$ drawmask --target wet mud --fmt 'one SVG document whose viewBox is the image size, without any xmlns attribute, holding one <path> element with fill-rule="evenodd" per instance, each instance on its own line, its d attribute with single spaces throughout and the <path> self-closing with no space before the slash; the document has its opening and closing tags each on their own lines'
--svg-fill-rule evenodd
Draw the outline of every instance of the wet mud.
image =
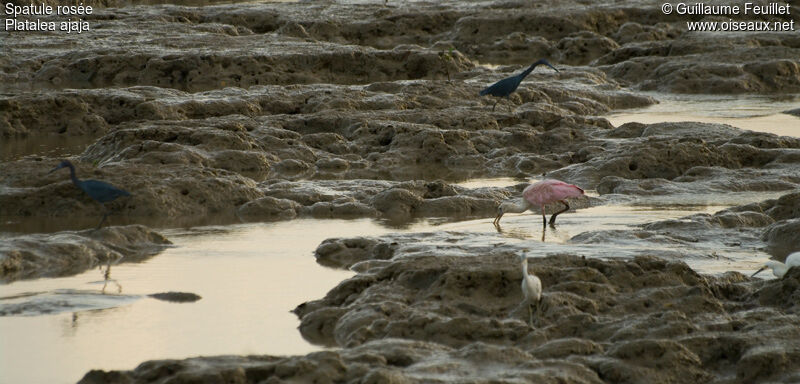
<svg viewBox="0 0 800 384">
<path fill-rule="evenodd" d="M 800 40 L 796 33 L 687 33 L 685 20 L 663 14 L 656 2 L 478 2 L 346 4 L 327 2 L 273 3 L 186 2 L 170 5 L 158 0 L 115 9 L 102 0 L 88 20 L 93 29 L 80 34 L 0 33 L 0 139 L 16 148 L 0 156 L 0 218 L 3 222 L 0 267 L 2 281 L 69 275 L 112 262 L 140 261 L 159 253 L 170 241 L 146 225 L 162 228 L 238 222 L 370 218 L 398 227 L 427 217 L 451 221 L 493 217 L 499 202 L 518 197 L 527 182 L 552 176 L 592 191 L 590 198 L 569 203 L 575 209 L 618 203 L 662 202 L 666 206 L 721 204 L 739 193 L 758 197 L 724 210 L 610 230 L 588 230 L 568 235 L 569 251 L 500 230 L 476 235 L 459 231 L 327 239 L 314 252 L 319 264 L 358 272 L 321 298 L 296 307 L 303 338 L 339 349 L 292 357 L 234 356 L 149 361 L 130 371 L 98 370 L 87 373 L 82 383 L 319 381 L 412 382 L 737 382 L 798 381 L 797 270 L 767 282 L 724 270 L 726 260 L 751 260 L 768 254 L 778 259 L 800 249 L 800 138 L 697 122 L 611 124 L 606 114 L 658 103 L 657 93 L 736 95 L 789 95 L 800 92 Z M 101 217 L 104 209 L 72 184 L 65 173 L 47 174 L 64 156 L 75 162 L 79 178 L 104 180 L 133 194 L 109 204 L 112 226 L 96 231 L 81 231 L 78 223 Z M 545 286 L 534 329 L 528 326 L 519 286 L 521 275 L 516 255 L 525 250 L 531 256 L 530 271 L 540 276 Z M 480 90 L 545 56 L 560 72 L 536 69 L 507 100 L 477 96 Z M 67 223 L 49 233 L 22 233 L 12 228 L 31 221 Z M 463 187 L 460 181 L 501 177 L 519 180 L 512 186 Z M 165 300 L 190 302 L 199 298 L 170 291 Z M 788 17 L 764 16 L 764 21 L 798 21 L 796 6 Z M 9 315 L 24 313 L 26 308 L 7 307 Z"/>
<path fill-rule="evenodd" d="M 137 225 L 121 227 L 110 227 L 97 230 L 69 231 L 45 234 L 24 234 L 3 236 L 0 246 L 0 280 L 6 283 L 19 279 L 64 276 L 79 273 L 99 265 L 124 262 L 140 262 L 157 254 L 172 243 L 163 236 L 145 226 Z"/>
</svg>

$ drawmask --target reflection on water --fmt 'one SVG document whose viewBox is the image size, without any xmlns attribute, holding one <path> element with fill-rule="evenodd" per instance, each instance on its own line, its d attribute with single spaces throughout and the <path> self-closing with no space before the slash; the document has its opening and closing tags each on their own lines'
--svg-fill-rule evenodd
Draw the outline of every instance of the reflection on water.
<svg viewBox="0 0 800 384">
<path fill-rule="evenodd" d="M 472 189 L 490 187 L 504 187 L 511 186 L 522 183 L 531 182 L 531 180 L 522 179 L 514 178 L 505 177 L 501 178 L 494 178 L 472 179 L 463 182 L 453 183 L 453 185 L 459 186 Z"/>
<path fill-rule="evenodd" d="M 59 290 L 92 291 L 92 298 L 136 297 L 134 305 L 116 305 L 111 308 L 31 317 L 0 317 L 0 371 L 4 382 L 25 383 L 75 382 L 90 369 L 132 369 L 142 361 L 160 358 L 182 358 L 199 355 L 236 354 L 301 354 L 320 349 L 305 342 L 296 329 L 299 323 L 290 310 L 300 303 L 320 297 L 353 272 L 327 269 L 316 265 L 311 253 L 321 241 L 329 237 L 379 233 L 388 231 L 366 220 L 346 221 L 295 220 L 291 222 L 232 226 L 225 228 L 206 228 L 199 231 L 183 230 L 164 232 L 177 246 L 144 263 L 127 263 L 112 266 L 112 278 L 124 286 L 125 295 L 100 295 L 103 280 L 95 269 L 74 277 L 15 282 L 0 288 L 0 297 L 19 296 L 16 300 L 29 302 L 54 296 Z M 187 304 L 175 304 L 144 297 L 148 294 L 167 291 L 193 292 L 203 297 L 200 301 Z M 42 360 L 48 362 L 47 369 L 37 369 Z M 23 296 L 32 292 L 41 294 Z"/>
<path fill-rule="evenodd" d="M 687 121 L 726 124 L 742 129 L 788 136 L 800 137 L 800 118 L 781 112 L 796 108 L 800 100 L 797 95 L 765 96 L 734 96 L 672 95 L 654 93 L 650 94 L 661 103 L 643 108 L 626 110 L 622 113 L 615 113 L 606 117 L 615 127 L 630 122 L 638 122 L 648 124 L 664 122 L 682 122 Z"/>
<path fill-rule="evenodd" d="M 97 138 L 90 135 L 76 137 L 54 134 L 50 135 L 44 134 L 37 134 L 37 135 L 22 139 L 13 139 L 5 138 L 0 141 L 0 162 L 11 161 L 30 155 L 55 158 L 66 157 L 82 153 L 87 146 L 94 142 Z"/>
</svg>

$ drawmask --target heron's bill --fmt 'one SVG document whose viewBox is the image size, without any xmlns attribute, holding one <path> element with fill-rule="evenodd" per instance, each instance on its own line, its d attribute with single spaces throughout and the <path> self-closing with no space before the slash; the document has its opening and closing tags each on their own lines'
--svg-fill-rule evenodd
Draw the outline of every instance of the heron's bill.
<svg viewBox="0 0 800 384">
<path fill-rule="evenodd" d="M 502 213 L 497 215 L 493 222 L 493 224 L 497 226 L 498 225 L 500 220 L 503 215 Z"/>
<path fill-rule="evenodd" d="M 753 277 L 762 271 L 763 271 L 769 267 L 766 266 L 764 266 L 762 267 L 753 274 L 750 276 Z"/>
</svg>

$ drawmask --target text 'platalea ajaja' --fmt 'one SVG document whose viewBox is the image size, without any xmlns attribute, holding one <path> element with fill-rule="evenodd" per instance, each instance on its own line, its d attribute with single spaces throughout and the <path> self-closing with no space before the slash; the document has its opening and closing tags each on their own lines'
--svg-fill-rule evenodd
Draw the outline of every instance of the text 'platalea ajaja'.
<svg viewBox="0 0 800 384">
<path fill-rule="evenodd" d="M 565 205 L 564 209 L 551 215 L 550 225 L 554 225 L 556 216 L 569 210 L 569 206 L 565 200 L 566 198 L 584 196 L 584 191 L 577 186 L 553 179 L 547 179 L 532 184 L 523 191 L 522 197 L 516 202 L 504 202 L 499 206 L 496 218 L 494 221 L 495 226 L 499 226 L 499 222 L 504 213 L 522 213 L 536 206 L 541 208 L 543 220 L 543 226 L 547 225 L 545 213 L 545 205 L 551 203 L 558 201 Z"/>
</svg>

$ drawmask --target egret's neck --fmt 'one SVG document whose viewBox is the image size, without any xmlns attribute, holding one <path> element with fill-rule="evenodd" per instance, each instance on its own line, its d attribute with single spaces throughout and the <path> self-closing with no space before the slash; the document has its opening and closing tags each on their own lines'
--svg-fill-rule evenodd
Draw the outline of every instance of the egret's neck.
<svg viewBox="0 0 800 384">
<path fill-rule="evenodd" d="M 528 273 L 528 262 L 527 258 L 524 258 L 521 263 L 522 273 L 523 273 L 523 277 L 526 277 Z"/>
<path fill-rule="evenodd" d="M 506 207 L 506 212 L 515 213 L 522 213 L 528 210 L 531 206 L 529 202 L 523 198 L 522 198 L 517 201 L 509 203 Z"/>
<path fill-rule="evenodd" d="M 775 263 L 777 264 L 773 266 L 773 274 L 777 277 L 783 277 L 788 271 L 789 267 L 786 265 L 782 263 Z"/>
<path fill-rule="evenodd" d="M 76 173 L 74 165 L 70 164 L 68 164 L 68 167 L 70 171 L 70 177 L 74 185 L 79 186 L 79 181 L 76 176 Z"/>
</svg>

